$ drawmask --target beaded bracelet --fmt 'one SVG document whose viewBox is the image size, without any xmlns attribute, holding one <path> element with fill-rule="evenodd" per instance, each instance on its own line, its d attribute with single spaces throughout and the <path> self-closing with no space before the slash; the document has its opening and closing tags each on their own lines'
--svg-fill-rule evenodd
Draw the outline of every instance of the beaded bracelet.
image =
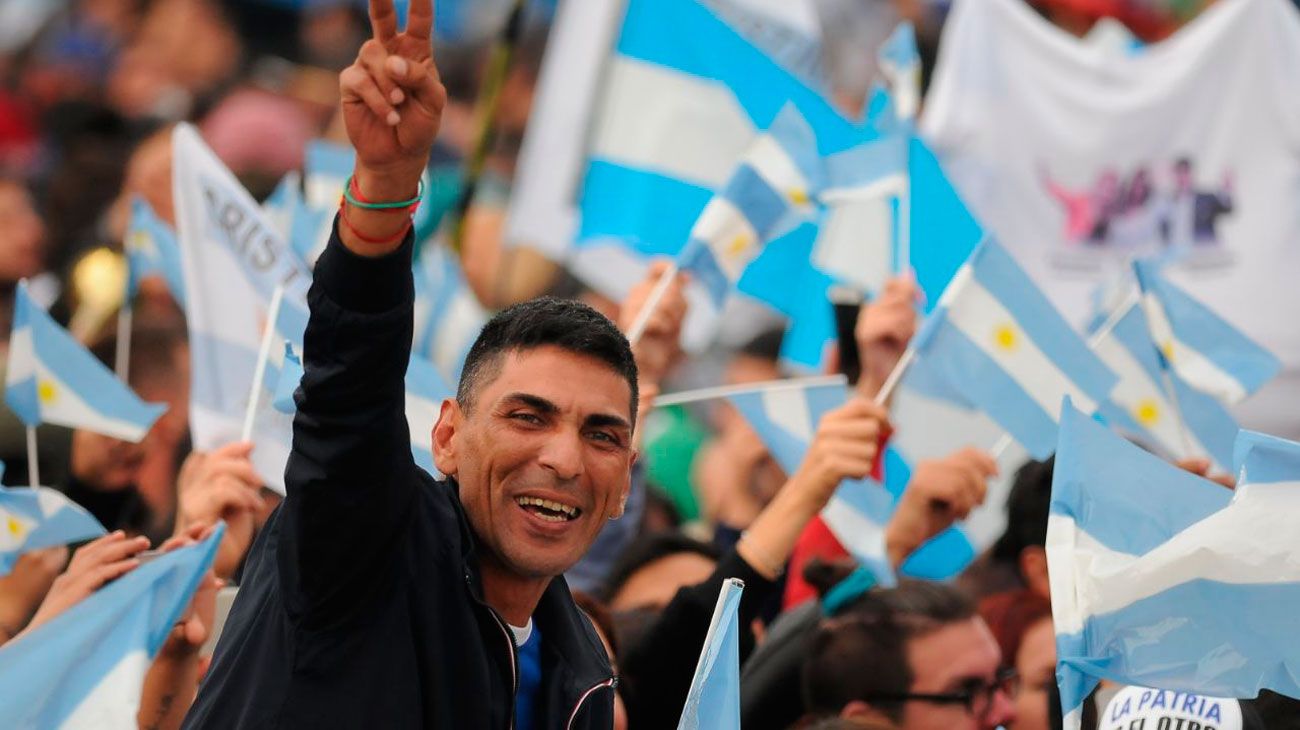
<svg viewBox="0 0 1300 730">
<path fill-rule="evenodd" d="M 353 175 L 349 175 L 344 188 L 344 198 L 346 202 L 357 208 L 372 210 L 389 210 L 406 209 L 412 212 L 418 207 L 424 196 L 424 184 L 423 177 L 419 180 L 416 197 L 406 201 L 390 202 L 374 202 L 366 200 L 361 194 Z"/>
</svg>

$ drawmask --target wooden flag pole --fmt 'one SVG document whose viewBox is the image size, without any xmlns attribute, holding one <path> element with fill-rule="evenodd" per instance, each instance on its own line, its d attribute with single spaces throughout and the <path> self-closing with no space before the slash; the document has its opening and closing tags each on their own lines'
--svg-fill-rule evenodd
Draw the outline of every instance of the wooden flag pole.
<svg viewBox="0 0 1300 730">
<path fill-rule="evenodd" d="M 675 261 L 663 272 L 646 301 L 638 312 L 637 316 L 626 335 L 630 345 L 635 346 L 643 335 L 651 318 L 676 277 L 680 270 L 678 265 Z"/>
<path fill-rule="evenodd" d="M 251 439 L 267 364 L 270 354 L 284 292 L 283 283 L 275 288 L 267 311 L 266 320 L 250 393 L 241 436 L 243 442 Z"/>
<path fill-rule="evenodd" d="M 28 460 L 28 473 L 30 486 L 40 486 L 40 477 L 38 459 L 38 453 L 36 435 L 36 429 L 33 425 L 26 428 L 26 436 Z"/>
<path fill-rule="evenodd" d="M 842 375 L 832 375 L 770 381 L 704 388 L 663 395 L 654 400 L 654 406 L 658 408 L 697 402 L 756 392 L 770 392 L 838 384 L 847 385 L 847 378 Z"/>
<path fill-rule="evenodd" d="M 115 352 L 115 373 L 122 382 L 128 382 L 133 322 L 133 305 L 129 302 L 124 302 L 118 313 L 117 322 L 117 338 Z"/>
</svg>

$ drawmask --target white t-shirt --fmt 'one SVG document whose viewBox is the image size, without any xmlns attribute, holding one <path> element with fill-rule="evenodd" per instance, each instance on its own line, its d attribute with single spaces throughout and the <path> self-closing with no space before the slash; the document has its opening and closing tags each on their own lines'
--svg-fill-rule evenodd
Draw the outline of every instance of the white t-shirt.
<svg viewBox="0 0 1300 730">
<path fill-rule="evenodd" d="M 531 636 L 534 624 L 531 616 L 524 627 L 517 627 L 507 623 L 508 627 L 512 633 L 517 647 L 523 646 Z"/>
<path fill-rule="evenodd" d="M 1081 324 L 1090 312 L 1089 296 L 1097 284 L 1124 271 L 1131 256 L 1157 253 L 1169 246 L 1182 246 L 1189 254 L 1168 272 L 1171 279 L 1280 357 L 1287 371 L 1274 393 L 1300 390 L 1300 331 L 1290 314 L 1300 310 L 1300 75 L 1300 14 L 1287 0 L 1227 0 L 1214 5 L 1170 39 L 1137 52 L 1120 44 L 1075 39 L 1038 16 L 1023 0 L 957 0 L 944 31 L 939 60 L 920 128 L 975 216 L 1016 258 L 1072 323 Z M 1295 400 L 1286 398 L 1287 415 L 1272 424 L 1263 412 L 1254 422 L 1275 433 L 1300 432 Z M 1256 400 L 1279 402 L 1265 390 Z"/>
</svg>

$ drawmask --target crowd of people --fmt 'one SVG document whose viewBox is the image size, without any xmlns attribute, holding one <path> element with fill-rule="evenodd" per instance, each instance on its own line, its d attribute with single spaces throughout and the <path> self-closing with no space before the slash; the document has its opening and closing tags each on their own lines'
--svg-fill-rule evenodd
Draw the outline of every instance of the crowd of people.
<svg viewBox="0 0 1300 730">
<path fill-rule="evenodd" d="M 132 198 L 144 198 L 164 221 L 173 222 L 170 132 L 187 119 L 255 197 L 265 198 L 283 174 L 302 168 L 305 143 L 322 135 L 358 151 L 350 196 L 315 271 L 294 442 L 282 497 L 252 467 L 250 441 L 199 452 L 189 445 L 190 369 L 184 308 L 160 281 L 145 281 L 133 306 L 129 384 L 143 399 L 168 408 L 139 445 L 77 429 L 40 428 L 41 479 L 80 504 L 111 532 L 86 544 L 27 552 L 0 581 L 0 645 L 18 640 L 141 563 L 152 552 L 194 543 L 226 524 L 213 569 L 149 668 L 139 706 L 140 728 L 369 727 L 665 728 L 677 725 L 722 584 L 732 577 L 745 581 L 738 614 L 743 728 L 1049 729 L 1061 724 L 1045 545 L 1053 463 L 1032 461 L 1013 471 L 1003 534 L 952 582 L 903 579 L 891 588 L 856 563 L 819 516 L 843 480 L 879 476 L 892 425 L 879 393 L 918 329 L 919 285 L 897 276 L 858 313 L 851 340 L 829 362 L 860 362 L 849 401 L 823 418 L 799 469 L 786 474 L 742 415 L 724 401 L 656 409 L 655 397 L 695 378 L 679 340 L 688 309 L 683 279 L 675 279 L 634 344 L 624 338 L 668 268 L 661 262 L 620 303 L 600 296 L 536 253 L 503 245 L 504 207 L 545 44 L 545 12 L 531 13 L 505 84 L 486 171 L 465 218 L 461 259 L 467 281 L 484 306 L 497 311 L 467 356 L 456 397 L 444 404 L 431 440 L 441 480 L 412 464 L 400 383 L 410 354 L 413 250 L 442 239 L 414 240 L 406 210 L 369 203 L 411 200 L 426 170 L 449 172 L 438 216 L 457 223 L 458 171 L 474 144 L 475 97 L 488 59 L 487 44 L 431 42 L 429 1 L 411 0 L 409 23 L 399 32 L 388 0 L 307 3 L 304 10 L 210 0 L 72 0 L 44 13 L 0 0 L 0 18 L 36 17 L 28 33 L 0 30 L 0 337 L 8 337 L 18 281 L 111 367 L 125 274 L 121 253 Z M 986 451 L 970 448 L 917 463 L 885 531 L 886 554 L 896 569 L 929 540 L 981 507 L 1002 466 Z M 1107 686 L 1085 707 L 1085 725 L 1100 728 L 1300 728 L 1300 705 L 1275 694 L 1241 702 Z M 731 386 L 782 379 L 780 328 L 699 358 Z M 29 483 L 23 425 L 6 409 L 0 415 L 0 450 L 6 486 Z M 899 0 L 871 8 L 933 26 L 936 4 Z M 1110 219 L 1098 212 L 1077 225 L 1081 240 Z M 1045 4 L 1072 23 L 1084 12 L 1070 3 Z M 1177 194 L 1201 202 L 1176 168 Z M 1211 464 L 1191 459 L 1179 465 L 1206 476 Z"/>
</svg>

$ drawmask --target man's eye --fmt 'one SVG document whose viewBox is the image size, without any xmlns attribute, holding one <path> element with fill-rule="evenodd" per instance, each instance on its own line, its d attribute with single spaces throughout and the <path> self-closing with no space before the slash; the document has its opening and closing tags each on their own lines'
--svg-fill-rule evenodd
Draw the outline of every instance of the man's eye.
<svg viewBox="0 0 1300 730">
<path fill-rule="evenodd" d="M 534 425 L 540 425 L 543 421 L 534 414 L 525 412 L 517 412 L 512 414 L 509 418 Z"/>
<path fill-rule="evenodd" d="M 590 433 L 591 437 L 596 440 L 615 445 L 619 443 L 618 438 L 613 434 L 607 432 L 595 431 Z"/>
</svg>

